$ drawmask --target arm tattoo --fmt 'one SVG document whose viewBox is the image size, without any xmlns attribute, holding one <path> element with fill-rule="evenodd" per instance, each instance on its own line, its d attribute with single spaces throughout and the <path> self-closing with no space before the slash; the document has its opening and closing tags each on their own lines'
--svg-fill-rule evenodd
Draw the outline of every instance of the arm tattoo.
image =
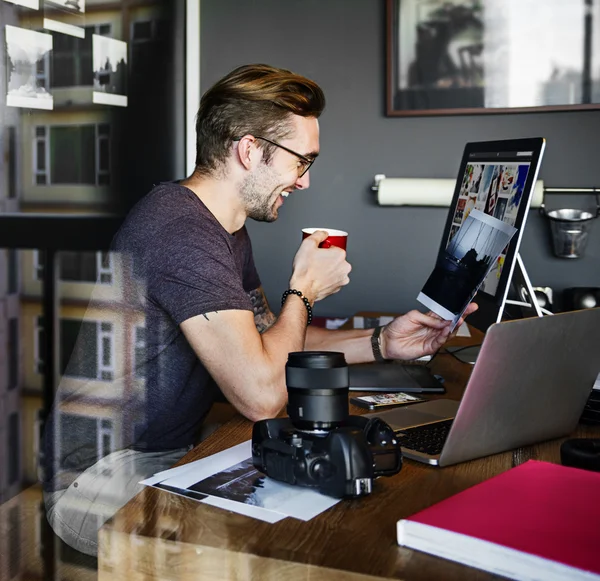
<svg viewBox="0 0 600 581">
<path fill-rule="evenodd" d="M 255 324 L 259 333 L 263 333 L 275 323 L 276 319 L 275 315 L 271 311 L 269 307 L 262 287 L 260 287 L 248 293 L 252 304 Z"/>
<path fill-rule="evenodd" d="M 207 314 L 205 313 L 202 314 L 203 316 L 207 321 L 210 320 Z M 213 311 L 217 314 L 218 314 L 218 311 Z"/>
</svg>

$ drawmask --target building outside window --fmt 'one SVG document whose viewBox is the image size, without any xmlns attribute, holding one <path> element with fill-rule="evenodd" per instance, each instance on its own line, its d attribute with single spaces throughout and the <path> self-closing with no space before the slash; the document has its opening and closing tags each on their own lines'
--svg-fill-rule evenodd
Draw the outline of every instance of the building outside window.
<svg viewBox="0 0 600 581">
<path fill-rule="evenodd" d="M 18 251 L 14 249 L 9 249 L 7 259 L 8 257 L 8 294 L 16 294 L 18 291 Z"/>
<path fill-rule="evenodd" d="M 53 39 L 51 87 L 56 88 L 93 85 L 93 34 L 111 36 L 111 24 L 106 24 L 85 27 L 85 38 L 81 39 L 76 37 L 59 33 L 52 33 Z"/>
<path fill-rule="evenodd" d="M 113 283 L 114 263 L 112 253 L 102 252 L 69 252 L 65 251 L 60 253 L 60 280 L 64 281 L 109 284 Z M 44 255 L 43 251 L 34 250 L 34 277 L 37 281 L 42 279 L 44 270 L 43 263 Z"/>
<path fill-rule="evenodd" d="M 110 125 L 106 123 L 99 124 L 36 126 L 34 132 L 34 165 L 33 172 L 34 180 L 37 185 L 67 185 L 71 184 L 88 185 L 110 185 Z"/>
<path fill-rule="evenodd" d="M 17 387 L 19 382 L 19 322 L 17 318 L 10 318 L 8 322 L 8 389 L 11 390 Z"/>
<path fill-rule="evenodd" d="M 8 450 L 8 468 L 7 472 L 8 478 L 8 485 L 10 486 L 18 482 L 20 474 L 19 465 L 20 445 L 19 414 L 16 412 L 10 414 L 9 418 L 7 450 Z"/>
<path fill-rule="evenodd" d="M 18 576 L 20 572 L 21 560 L 21 546 L 20 523 L 20 508 L 18 505 L 10 508 L 8 521 L 9 521 L 8 543 L 9 547 L 8 554 L 9 552 L 9 578 L 12 579 Z"/>
<path fill-rule="evenodd" d="M 143 365 L 145 361 L 146 341 L 146 328 L 143 326 L 135 326 L 134 331 L 134 366 L 136 378 L 144 379 L 145 374 Z"/>
<path fill-rule="evenodd" d="M 60 323 L 61 333 L 61 373 L 69 377 L 84 378 L 106 381 L 111 381 L 114 376 L 115 359 L 114 350 L 114 335 L 113 324 L 109 322 L 89 321 L 83 321 L 71 319 L 62 319 Z"/>
<path fill-rule="evenodd" d="M 61 448 L 61 468 L 69 469 L 69 455 L 63 452 L 73 449 L 73 434 L 77 434 L 77 448 L 86 449 L 94 453 L 99 458 L 104 457 L 111 453 L 115 448 L 113 424 L 112 420 L 107 418 L 72 414 L 61 413 L 60 418 Z"/>
<path fill-rule="evenodd" d="M 8 199 L 15 199 L 17 196 L 17 154 L 16 131 L 16 127 L 9 126 L 7 129 L 7 155 L 8 161 L 7 165 L 8 183 Z"/>
<path fill-rule="evenodd" d="M 36 373 L 43 374 L 44 372 L 44 364 L 46 357 L 46 345 L 45 340 L 44 319 L 43 315 L 35 317 L 34 332 L 34 364 Z"/>
</svg>

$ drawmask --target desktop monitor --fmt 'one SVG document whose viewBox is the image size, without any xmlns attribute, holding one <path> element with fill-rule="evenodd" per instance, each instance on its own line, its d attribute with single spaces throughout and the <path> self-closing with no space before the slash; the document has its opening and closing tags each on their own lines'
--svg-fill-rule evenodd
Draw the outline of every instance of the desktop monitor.
<svg viewBox="0 0 600 581">
<path fill-rule="evenodd" d="M 518 230 L 486 277 L 475 298 L 480 308 L 469 317 L 469 323 L 483 332 L 501 319 L 515 265 L 525 223 L 545 146 L 545 138 L 528 138 L 522 139 L 467 143 L 461 162 L 456 185 L 440 247 L 439 257 L 442 257 L 453 237 L 474 208 L 501 220 Z"/>
</svg>

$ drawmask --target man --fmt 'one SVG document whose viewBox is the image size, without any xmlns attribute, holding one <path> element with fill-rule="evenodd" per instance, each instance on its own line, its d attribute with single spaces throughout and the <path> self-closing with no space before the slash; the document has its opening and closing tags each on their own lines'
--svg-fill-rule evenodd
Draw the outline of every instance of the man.
<svg viewBox="0 0 600 581">
<path fill-rule="evenodd" d="M 253 260 L 250 241 L 244 225 L 247 218 L 273 222 L 289 193 L 309 188 L 309 170 L 319 153 L 319 117 L 325 106 L 324 94 L 315 83 L 294 73 L 264 65 L 238 67 L 204 94 L 197 117 L 197 157 L 195 173 L 183 181 L 158 185 L 132 209 L 114 241 L 114 249 L 133 258 L 134 279 L 145 281 L 146 350 L 142 363 L 147 390 L 141 407 L 125 401 L 128 418 L 135 418 L 137 430 L 122 441 L 123 449 L 97 460 L 96 450 L 84 454 L 80 448 L 60 453 L 84 470 L 65 488 L 47 486 L 48 518 L 61 538 L 85 552 L 96 553 L 96 528 L 140 489 L 136 482 L 176 461 L 200 439 L 203 421 L 220 391 L 242 415 L 253 421 L 276 416 L 286 403 L 285 366 L 288 353 L 305 349 L 344 351 L 348 363 L 372 361 L 379 350 L 384 358 L 409 360 L 437 351 L 449 336 L 449 322 L 414 311 L 393 321 L 381 331 L 378 342 L 372 343 L 373 330 L 327 331 L 309 326 L 313 305 L 347 285 L 351 268 L 341 248 L 318 248 L 328 234 L 320 230 L 303 241 L 293 261 L 292 272 L 279 317 L 275 317 L 268 306 Z M 98 478 L 109 471 L 110 484 Z M 88 515 L 100 512 L 101 518 L 90 519 Z"/>
</svg>

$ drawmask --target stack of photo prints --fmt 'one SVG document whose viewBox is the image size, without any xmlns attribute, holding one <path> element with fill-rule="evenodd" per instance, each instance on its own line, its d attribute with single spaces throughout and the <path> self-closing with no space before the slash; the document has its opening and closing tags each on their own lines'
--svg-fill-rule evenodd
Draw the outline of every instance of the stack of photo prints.
<svg viewBox="0 0 600 581">
<path fill-rule="evenodd" d="M 509 242 L 517 230 L 514 226 L 523 196 L 526 181 L 530 167 L 529 163 L 468 163 L 461 182 L 459 196 L 445 248 L 439 255 L 434 270 L 416 299 L 445 320 L 452 320 L 452 330 L 479 289 L 494 296 L 500 279 Z"/>
<path fill-rule="evenodd" d="M 148 486 L 152 486 L 195 501 L 241 514 L 270 523 L 274 523 L 287 517 L 308 521 L 337 503 L 339 499 L 323 495 L 314 489 L 287 484 L 270 478 L 257 470 L 252 463 L 251 440 L 238 445 L 206 458 L 158 473 L 139 483 Z"/>
<path fill-rule="evenodd" d="M 89 79 L 90 103 L 124 107 L 128 106 L 127 89 L 127 43 L 110 37 L 111 26 L 85 26 L 85 0 L 5 0 L 37 12 L 32 14 L 32 22 L 39 18 L 40 26 L 34 26 L 30 29 L 9 25 L 5 25 L 7 92 L 7 106 L 51 110 L 54 106 L 53 88 L 66 88 L 59 80 L 51 78 L 59 65 L 53 61 L 54 53 L 61 56 L 78 54 L 81 60 L 89 61 L 89 74 L 83 76 Z M 41 27 L 49 32 L 40 32 Z"/>
</svg>

